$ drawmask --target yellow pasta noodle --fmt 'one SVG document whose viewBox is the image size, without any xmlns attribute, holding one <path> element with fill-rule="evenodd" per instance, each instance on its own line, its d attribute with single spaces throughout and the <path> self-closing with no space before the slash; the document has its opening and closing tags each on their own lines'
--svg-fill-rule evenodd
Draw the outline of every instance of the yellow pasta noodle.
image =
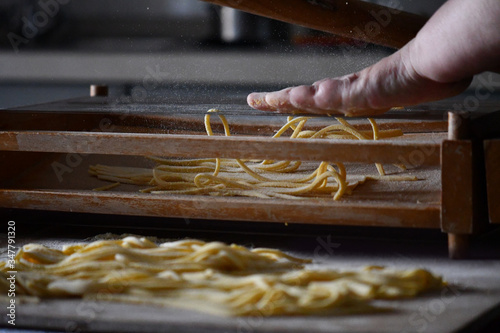
<svg viewBox="0 0 500 333">
<path fill-rule="evenodd" d="M 129 236 L 115 240 L 101 240 L 86 244 L 65 246 L 62 250 L 53 249 L 37 244 L 27 244 L 16 254 L 15 265 L 17 271 L 16 288 L 18 294 L 43 298 L 58 297 L 81 297 L 102 300 L 179 306 L 220 315 L 233 316 L 256 315 L 291 315 L 353 313 L 378 310 L 371 303 L 377 299 L 396 299 L 412 297 L 426 291 L 444 287 L 444 280 L 423 269 L 397 270 L 374 266 L 355 271 L 319 270 L 306 267 L 310 260 L 297 258 L 275 249 L 257 248 L 251 249 L 234 244 L 230 245 L 219 242 L 206 242 L 190 239 L 157 244 L 143 237 Z M 0 289 L 4 293 L 9 287 L 6 278 L 9 268 L 3 260 L 0 264 Z"/>
<path fill-rule="evenodd" d="M 311 174 L 301 172 L 302 161 L 247 161 L 240 159 L 209 158 L 201 159 L 170 159 L 158 157 L 151 157 L 158 165 L 152 169 L 115 167 L 99 165 L 91 166 L 89 172 L 101 180 L 147 186 L 142 192 L 170 194 L 197 194 L 227 196 L 246 196 L 262 198 L 276 198 L 297 199 L 309 197 L 333 196 L 334 200 L 339 200 L 344 194 L 349 193 L 359 184 L 369 179 L 406 180 L 416 180 L 415 177 L 402 176 L 380 177 L 365 177 L 361 182 L 348 183 L 345 166 L 340 162 L 323 161 Z M 372 132 L 359 131 L 342 118 L 336 118 L 339 124 L 331 125 L 317 131 L 303 130 L 310 117 L 288 117 L 287 122 L 272 136 L 279 139 L 289 128 L 293 131 L 289 138 L 296 139 L 342 139 L 377 140 L 383 137 L 392 137 L 402 135 L 400 130 L 380 131 L 374 119 L 368 119 L 372 127 Z M 221 119 L 225 136 L 232 136 L 226 117 L 214 108 L 207 112 L 204 120 L 207 136 L 214 135 L 210 122 L 212 114 Z M 377 163 L 376 166 L 381 176 L 386 175 L 382 165 Z M 95 190 L 108 190 L 107 186 Z"/>
</svg>

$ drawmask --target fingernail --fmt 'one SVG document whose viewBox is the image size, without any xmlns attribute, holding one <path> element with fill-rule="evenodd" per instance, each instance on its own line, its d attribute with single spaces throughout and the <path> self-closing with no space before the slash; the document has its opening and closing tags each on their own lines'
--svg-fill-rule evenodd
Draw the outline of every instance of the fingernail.
<svg viewBox="0 0 500 333">
<path fill-rule="evenodd" d="M 252 107 L 257 108 L 263 105 L 265 100 L 265 97 L 266 93 L 252 93 L 248 95 L 247 99 L 247 103 Z"/>
</svg>

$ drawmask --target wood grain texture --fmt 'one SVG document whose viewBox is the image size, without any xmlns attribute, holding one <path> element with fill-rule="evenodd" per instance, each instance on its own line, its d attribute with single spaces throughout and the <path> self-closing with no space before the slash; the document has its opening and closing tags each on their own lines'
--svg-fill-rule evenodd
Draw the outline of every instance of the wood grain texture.
<svg viewBox="0 0 500 333">
<path fill-rule="evenodd" d="M 205 133 L 204 118 L 204 112 L 185 114 L 175 111 L 166 111 L 162 114 L 117 113 L 80 110 L 86 105 L 83 98 L 81 104 L 67 104 L 63 102 L 49 104 L 57 111 L 15 110 L 1 110 L 0 115 L 0 130 L 7 131 L 25 131 L 29 130 L 48 131 L 88 131 L 138 133 L 160 133 L 179 134 L 196 133 L 201 134 Z M 229 123 L 233 134 L 245 135 L 272 136 L 286 123 L 286 116 L 261 112 L 260 114 L 252 111 L 241 110 L 235 111 L 228 115 L 224 112 Z M 376 119 L 380 130 L 400 129 L 405 133 L 447 132 L 448 126 L 447 121 L 440 120 L 390 119 Z M 317 130 L 337 122 L 334 119 L 327 117 L 317 118 L 308 122 L 307 129 Z M 359 119 L 348 119 L 349 123 L 359 130 L 371 130 L 371 126 L 366 119 Z M 223 129 L 219 121 L 215 118 L 211 126 L 215 132 L 222 133 Z M 148 105 L 140 105 L 137 109 L 147 109 Z"/>
<path fill-rule="evenodd" d="M 500 223 L 500 148 L 500 138 L 495 140 L 485 140 L 484 143 L 485 162 L 487 185 L 488 206 L 490 223 Z"/>
<path fill-rule="evenodd" d="M 93 108 L 110 107 L 105 100 L 95 97 L 101 104 L 93 100 L 64 102 L 39 106 L 32 110 L 16 110 L 0 113 L 0 150 L 6 159 L 23 157 L 0 182 L 0 207 L 112 214 L 210 219 L 240 221 L 380 226 L 423 228 L 440 228 L 439 182 L 440 148 L 443 132 L 436 136 L 415 133 L 444 129 L 445 122 L 437 120 L 422 122 L 415 120 L 380 120 L 380 128 L 386 129 L 402 127 L 413 134 L 394 140 L 372 141 L 273 139 L 268 136 L 283 125 L 283 117 L 251 117 L 243 110 L 231 113 L 228 117 L 236 135 L 232 137 L 215 136 L 209 137 L 204 134 L 203 119 L 204 111 L 200 109 L 188 114 L 165 113 L 159 112 L 150 114 L 102 112 Z M 99 163 L 114 165 L 144 166 L 142 156 L 159 155 L 174 157 L 213 157 L 318 161 L 338 161 L 362 163 L 380 162 L 388 164 L 406 162 L 410 169 L 409 173 L 418 177 L 419 182 L 373 182 L 362 185 L 351 195 L 341 202 L 325 199 L 291 201 L 245 198 L 151 195 L 138 193 L 139 187 L 125 184 L 110 192 L 92 192 L 92 188 L 103 186 L 104 182 L 88 175 L 88 166 Z M 311 119 L 311 126 L 323 127 L 332 123 L 334 119 Z M 367 120 L 353 119 L 352 124 L 359 129 L 370 130 Z M 374 165 L 367 165 L 361 174 L 375 174 Z M 217 132 L 223 131 L 217 118 L 212 125 Z M 166 106 L 154 105 L 160 111 Z M 145 110 L 155 109 L 146 105 Z M 141 104 L 134 109 L 143 109 Z M 390 172 L 392 165 L 386 167 Z"/>
<path fill-rule="evenodd" d="M 410 142 L 358 141 L 310 139 L 305 140 L 282 138 L 275 139 L 258 137 L 240 136 L 232 137 L 189 135 L 111 133 L 87 132 L 8 132 L 0 132 L 0 149 L 6 151 L 21 151 L 96 154 L 151 156 L 188 157 L 208 157 L 289 160 L 318 161 L 333 161 L 369 163 L 375 162 L 384 163 L 401 163 L 405 161 L 422 166 L 438 166 L 440 162 L 440 144 L 414 141 Z"/>
<path fill-rule="evenodd" d="M 385 205 L 361 202 L 350 203 L 334 202 L 330 200 L 269 200 L 265 199 L 221 197 L 154 195 L 129 193 L 78 191 L 7 190 L 0 190 L 0 205 L 3 207 L 63 211 L 85 212 L 139 216 L 155 216 L 203 219 L 267 222 L 324 224 L 369 226 L 432 228 L 439 228 L 440 208 L 438 204 L 399 203 L 389 203 Z"/>
<path fill-rule="evenodd" d="M 356 0 L 316 0 L 312 1 L 302 0 L 204 0 L 204 1 L 241 10 L 247 12 L 274 19 L 359 40 L 395 48 L 400 48 L 413 38 L 425 23 L 426 19 L 421 16 L 374 4 Z"/>
<path fill-rule="evenodd" d="M 456 234 L 469 234 L 473 232 L 473 220 L 474 216 L 473 207 L 473 184 L 472 145 L 471 141 L 465 140 L 447 140 L 443 142 L 441 163 L 442 185 L 442 230 L 449 233 Z"/>
<path fill-rule="evenodd" d="M 147 186 L 123 184 L 109 192 L 95 192 L 90 190 L 110 183 L 88 175 L 88 166 L 98 164 L 151 168 L 155 163 L 142 157 L 111 155 L 92 155 L 10 152 L 10 154 L 38 154 L 46 155 L 35 163 L 17 166 L 18 173 L 0 183 L 0 207 L 96 213 L 193 218 L 213 218 L 219 220 L 248 220 L 282 222 L 298 222 L 302 223 L 401 226 L 438 228 L 440 191 L 439 183 L 440 169 L 435 167 L 412 169 L 406 172 L 420 180 L 403 182 L 369 181 L 357 187 L 353 193 L 336 202 L 329 197 L 288 201 L 284 200 L 201 196 L 180 196 L 149 194 L 142 194 L 137 191 Z M 347 173 L 354 181 L 358 176 L 376 174 L 375 165 L 346 164 Z M 386 164 L 386 171 L 391 174 L 402 172 L 395 167 Z M 308 170 L 312 170 L 317 163 L 304 161 L 303 166 Z M 426 218 L 420 223 L 416 222 L 422 217 Z"/>
</svg>

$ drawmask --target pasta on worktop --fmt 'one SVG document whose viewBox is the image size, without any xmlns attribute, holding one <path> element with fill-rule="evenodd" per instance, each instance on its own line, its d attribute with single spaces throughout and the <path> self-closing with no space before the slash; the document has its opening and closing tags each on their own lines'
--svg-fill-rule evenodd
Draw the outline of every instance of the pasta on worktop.
<svg viewBox="0 0 500 333">
<path fill-rule="evenodd" d="M 144 237 L 129 236 L 120 239 L 100 240 L 85 244 L 69 245 L 60 250 L 37 244 L 26 244 L 17 254 L 14 261 L 17 274 L 15 283 L 17 294 L 46 298 L 58 298 L 79 297 L 101 300 L 174 306 L 226 316 L 344 314 L 387 310 L 375 306 L 372 301 L 380 299 L 392 300 L 413 297 L 427 291 L 442 288 L 445 284 L 442 279 L 423 269 L 397 270 L 374 266 L 356 271 L 321 270 L 307 267 L 311 260 L 296 258 L 276 249 L 258 248 L 251 249 L 235 244 L 229 245 L 219 242 L 206 242 L 190 239 L 157 244 Z M 0 291 L 9 290 L 9 283 L 6 278 L 10 269 L 8 261 L 0 261 Z"/>
</svg>

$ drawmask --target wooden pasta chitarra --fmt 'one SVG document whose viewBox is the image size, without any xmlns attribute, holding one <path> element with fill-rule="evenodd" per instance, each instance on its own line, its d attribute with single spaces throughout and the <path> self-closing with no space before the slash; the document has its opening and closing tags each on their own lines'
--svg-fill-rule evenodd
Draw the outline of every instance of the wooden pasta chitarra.
<svg viewBox="0 0 500 333">
<path fill-rule="evenodd" d="M 376 141 L 272 139 L 271 135 L 286 121 L 286 116 L 253 111 L 246 106 L 233 104 L 219 105 L 229 121 L 234 137 L 208 136 L 204 133 L 203 118 L 206 113 L 206 104 L 180 104 L 174 101 L 134 103 L 117 102 L 106 96 L 96 96 L 95 96 L 1 111 L 0 116 L 0 207 L 9 208 L 145 216 L 175 217 L 241 221 L 440 229 L 449 235 L 450 257 L 457 258 L 463 256 L 468 236 L 482 228 L 485 222 L 500 223 L 500 210 L 496 204 L 500 198 L 498 168 L 500 164 L 500 135 L 493 128 L 489 132 L 478 128 L 491 128 L 490 124 L 498 114 L 493 113 L 484 118 L 473 119 L 466 114 L 450 113 L 450 122 L 442 119 L 446 111 L 432 112 L 417 110 L 412 114 L 428 120 L 414 120 L 397 117 L 402 113 L 395 111 L 377 120 L 381 130 L 399 128 L 407 134 L 400 138 Z M 91 190 L 109 184 L 88 174 L 89 166 L 97 164 L 142 167 L 151 167 L 153 163 L 144 156 L 158 156 L 192 158 L 230 158 L 345 162 L 349 173 L 375 174 L 374 161 L 387 165 L 404 163 L 409 168 L 407 172 L 420 180 L 409 182 L 367 182 L 339 201 L 328 199 L 295 200 L 193 195 L 175 195 L 140 193 L 136 185 L 123 185 L 108 191 L 98 192 Z M 332 117 L 314 118 L 311 126 L 320 128 L 333 122 Z M 360 130 L 370 129 L 366 119 L 351 119 L 351 125 Z M 215 133 L 224 133 L 221 124 L 214 121 L 212 127 Z"/>
</svg>

